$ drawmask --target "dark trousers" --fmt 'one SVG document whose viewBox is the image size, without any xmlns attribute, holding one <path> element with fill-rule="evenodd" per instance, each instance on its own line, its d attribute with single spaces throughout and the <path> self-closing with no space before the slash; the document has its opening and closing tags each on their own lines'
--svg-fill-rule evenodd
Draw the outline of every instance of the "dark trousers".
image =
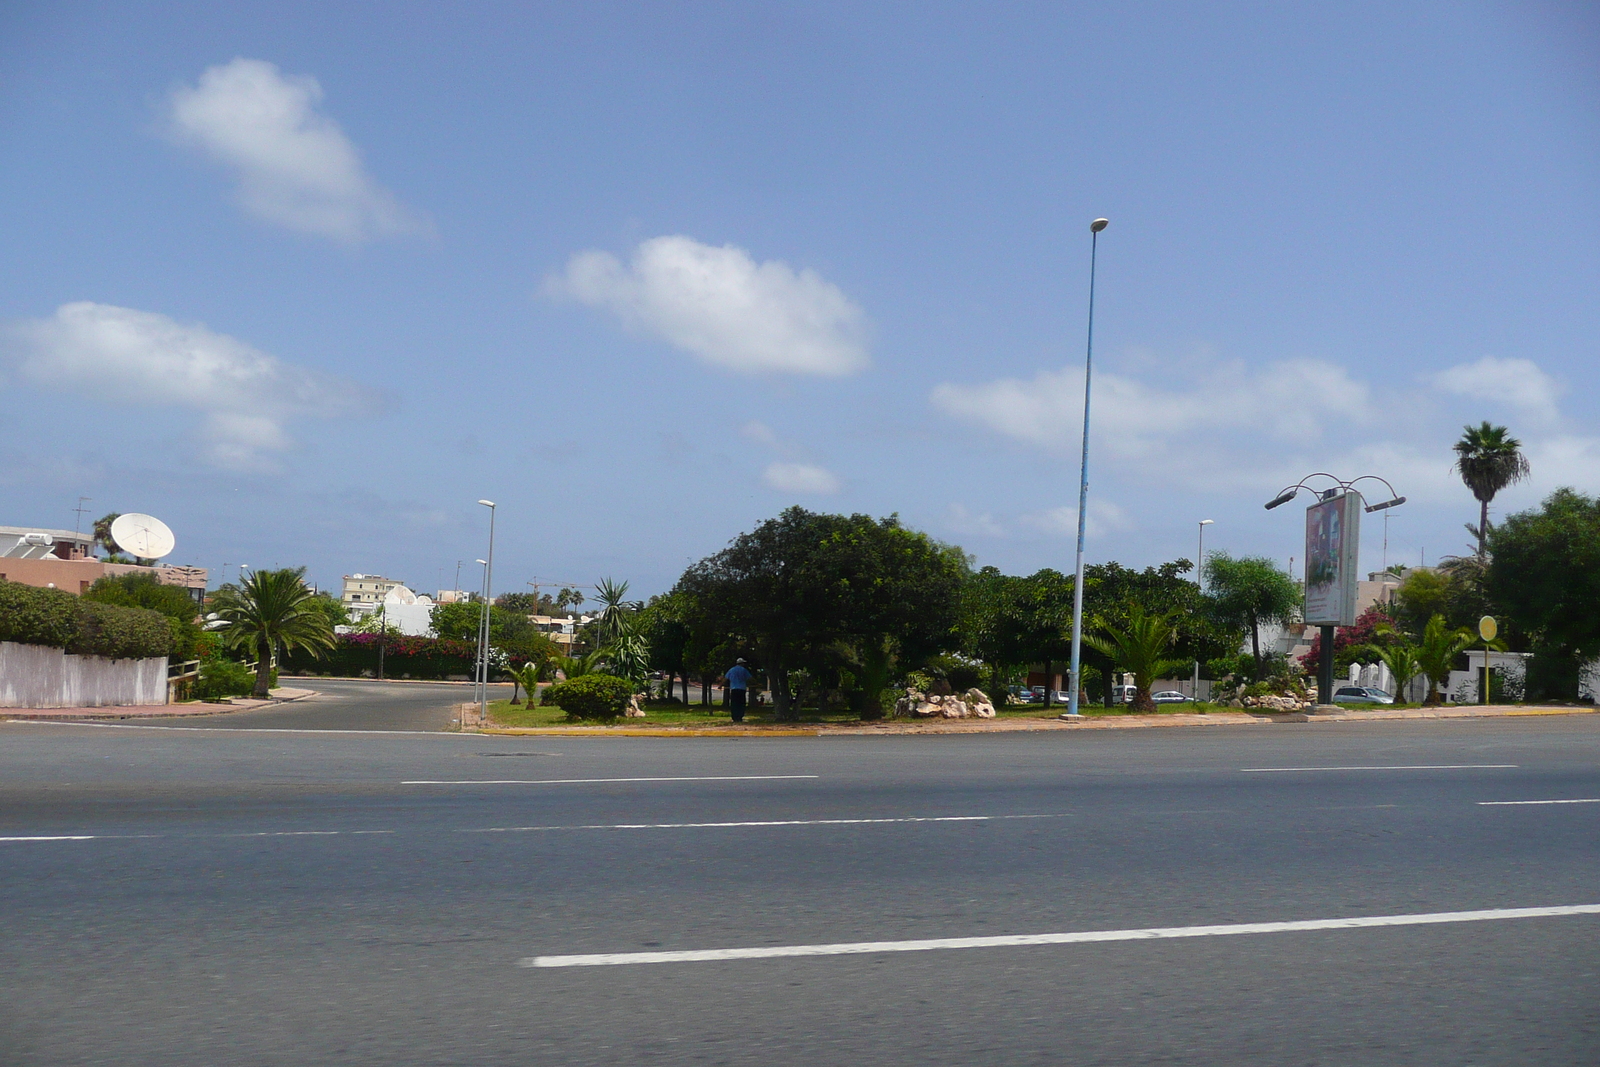
<svg viewBox="0 0 1600 1067">
<path fill-rule="evenodd" d="M 746 708 L 747 689 L 729 689 L 725 692 L 732 720 L 738 722 L 743 720 Z"/>
</svg>

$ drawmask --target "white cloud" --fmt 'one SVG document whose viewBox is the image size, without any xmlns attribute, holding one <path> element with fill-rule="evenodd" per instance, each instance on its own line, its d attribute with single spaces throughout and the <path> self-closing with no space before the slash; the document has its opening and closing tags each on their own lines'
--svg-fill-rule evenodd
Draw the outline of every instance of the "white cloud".
<svg viewBox="0 0 1600 1067">
<path fill-rule="evenodd" d="M 1092 420 L 1096 440 L 1121 457 L 1155 456 L 1174 441 L 1247 425 L 1271 438 L 1292 441 L 1316 434 L 1330 421 L 1346 424 L 1367 422 L 1374 414 L 1367 385 L 1352 380 L 1343 368 L 1317 361 L 1299 360 L 1276 363 L 1255 372 L 1235 362 L 1212 367 L 1187 388 L 1156 388 L 1130 376 L 1101 372 L 1095 376 Z M 1074 452 L 1081 443 L 1083 408 L 1083 371 L 1071 368 L 1060 371 L 1041 371 L 1032 380 L 1004 379 L 973 385 L 940 384 L 931 393 L 931 402 L 945 413 L 1019 441 L 1055 451 Z"/>
<path fill-rule="evenodd" d="M 1556 381 L 1529 359 L 1501 359 L 1487 354 L 1474 363 L 1458 365 L 1430 376 L 1430 380 L 1436 387 L 1459 396 L 1513 406 L 1534 417 L 1555 418 L 1558 414 L 1558 402 L 1561 391 Z"/>
<path fill-rule="evenodd" d="M 757 444 L 770 448 L 777 449 L 782 447 L 777 435 L 769 426 L 757 420 L 749 420 L 740 429 L 740 433 L 745 439 Z"/>
<path fill-rule="evenodd" d="M 114 406 L 133 404 L 194 409 L 205 414 L 203 431 L 211 461 L 230 470 L 267 466 L 266 454 L 283 451 L 293 445 L 284 428 L 285 421 L 296 416 L 326 417 L 376 407 L 374 398 L 359 387 L 281 361 L 230 336 L 213 332 L 201 324 L 182 324 L 160 314 L 89 302 L 62 304 L 53 317 L 17 323 L 11 330 L 20 350 L 16 365 L 21 376 L 43 387 L 70 390 Z"/>
<path fill-rule="evenodd" d="M 1123 508 L 1109 501 L 1090 499 L 1085 525 L 1086 537 L 1097 538 L 1109 533 L 1125 532 L 1133 528 L 1133 524 Z M 1075 538 L 1077 531 L 1077 507 L 1072 505 L 1063 505 L 1055 508 L 1024 515 L 1021 520 L 1024 524 L 1049 535 Z"/>
<path fill-rule="evenodd" d="M 1005 536 L 1005 530 L 993 517 L 989 512 L 975 514 L 962 503 L 953 503 L 948 507 L 947 525 L 954 533 L 966 536 L 980 536 L 1001 537 Z"/>
<path fill-rule="evenodd" d="M 843 487 L 840 479 L 830 471 L 817 465 L 797 462 L 775 462 L 767 466 L 763 474 L 763 481 L 771 488 L 786 493 L 816 495 L 833 495 Z"/>
<path fill-rule="evenodd" d="M 682 236 L 662 236 L 640 243 L 626 266 L 609 253 L 592 250 L 573 255 L 564 274 L 548 279 L 545 292 L 610 311 L 631 328 L 663 340 L 715 366 L 746 373 L 776 372 L 828 376 L 848 376 L 869 366 L 865 314 L 841 290 L 808 268 L 797 271 L 780 261 L 755 262 L 745 250 L 729 245 L 715 248 Z"/>
<path fill-rule="evenodd" d="M 334 120 L 318 111 L 324 92 L 314 77 L 284 75 L 270 62 L 241 58 L 205 70 L 195 87 L 181 86 L 170 95 L 170 127 L 175 139 L 198 146 L 213 158 L 236 169 L 240 180 L 238 195 L 242 207 L 261 218 L 297 231 L 351 242 L 426 229 L 425 225 L 365 172 L 357 149 Z"/>
</svg>

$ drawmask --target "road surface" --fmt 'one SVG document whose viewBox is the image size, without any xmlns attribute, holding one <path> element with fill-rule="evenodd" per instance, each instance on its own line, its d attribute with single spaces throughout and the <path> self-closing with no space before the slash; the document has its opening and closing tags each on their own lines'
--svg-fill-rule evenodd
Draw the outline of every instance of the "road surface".
<svg viewBox="0 0 1600 1067">
<path fill-rule="evenodd" d="M 174 726 L 0 724 L 0 1061 L 10 1065 L 863 1064 L 1594 1065 L 1600 1058 L 1600 784 L 1600 726 L 1590 717 L 937 737 L 679 740 L 240 729 L 234 721 Z M 1240 925 L 1285 922 L 1306 926 L 1240 932 Z"/>
</svg>

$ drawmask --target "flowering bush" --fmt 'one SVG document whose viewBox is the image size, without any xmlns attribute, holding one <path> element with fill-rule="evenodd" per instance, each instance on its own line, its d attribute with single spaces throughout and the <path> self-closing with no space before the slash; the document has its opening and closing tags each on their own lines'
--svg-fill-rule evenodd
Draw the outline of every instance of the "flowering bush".
<svg viewBox="0 0 1600 1067">
<path fill-rule="evenodd" d="M 1348 650 L 1361 646 L 1391 644 L 1394 639 L 1390 633 L 1379 633 L 1379 628 L 1385 626 L 1392 627 L 1394 623 L 1385 606 L 1376 604 L 1361 614 L 1353 626 L 1338 628 L 1335 633 L 1334 647 L 1335 669 L 1348 667 L 1351 662 L 1355 662 L 1355 653 Z M 1318 670 L 1321 653 L 1321 633 L 1319 629 L 1308 653 L 1300 657 L 1300 661 L 1306 670 L 1314 675 Z"/>
</svg>

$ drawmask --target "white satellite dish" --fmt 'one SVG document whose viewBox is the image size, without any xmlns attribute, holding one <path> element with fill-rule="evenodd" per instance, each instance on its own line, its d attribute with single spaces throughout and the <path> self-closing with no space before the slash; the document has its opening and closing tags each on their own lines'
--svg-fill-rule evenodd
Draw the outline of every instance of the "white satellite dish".
<svg viewBox="0 0 1600 1067">
<path fill-rule="evenodd" d="M 111 537 L 117 546 L 138 559 L 159 559 L 172 552 L 175 546 L 174 534 L 164 523 L 150 515 L 138 513 L 126 513 L 116 518 L 111 525 Z"/>
</svg>

